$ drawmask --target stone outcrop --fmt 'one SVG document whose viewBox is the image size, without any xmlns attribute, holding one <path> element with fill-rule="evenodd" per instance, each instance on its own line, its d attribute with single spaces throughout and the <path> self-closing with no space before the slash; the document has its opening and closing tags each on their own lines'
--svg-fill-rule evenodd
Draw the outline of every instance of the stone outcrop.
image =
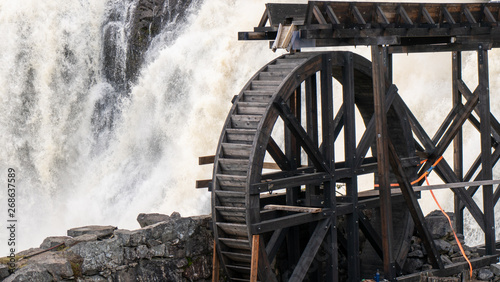
<svg viewBox="0 0 500 282">
<path fill-rule="evenodd" d="M 137 218 L 143 228 L 135 230 L 118 229 L 112 226 L 88 226 L 70 229 L 67 236 L 59 236 L 46 238 L 39 248 L 31 249 L 18 254 L 22 259 L 17 259 L 15 272 L 9 275 L 8 268 L 6 264 L 0 264 L 0 280 L 7 281 L 58 281 L 65 280 L 88 281 L 211 281 L 213 239 L 209 224 L 210 216 L 188 217 L 181 217 L 177 212 L 170 216 L 155 214 L 142 214 Z"/>
<path fill-rule="evenodd" d="M 425 216 L 425 222 L 443 262 L 446 265 L 466 261 L 463 256 L 456 241 L 448 220 L 440 211 L 434 211 Z M 407 274 L 425 271 L 433 268 L 428 260 L 426 252 L 421 239 L 415 234 L 412 238 L 412 242 L 409 253 L 404 266 L 403 271 Z M 496 264 L 478 269 L 474 269 L 472 275 L 473 281 L 500 281 L 500 266 Z M 451 277 L 428 277 L 422 276 L 421 281 L 449 282 L 454 281 L 469 281 L 469 273 L 466 271 Z M 470 259 L 480 257 L 476 247 L 470 247 L 466 245 L 462 234 L 456 234 L 459 241 L 462 246 L 467 257 Z M 447 213 L 451 220 L 453 218 L 453 213 Z"/>
</svg>

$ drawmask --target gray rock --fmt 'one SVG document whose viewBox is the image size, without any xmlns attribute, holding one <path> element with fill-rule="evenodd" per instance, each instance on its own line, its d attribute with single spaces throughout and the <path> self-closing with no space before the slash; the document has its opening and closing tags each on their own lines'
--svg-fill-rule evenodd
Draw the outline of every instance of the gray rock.
<svg viewBox="0 0 500 282">
<path fill-rule="evenodd" d="M 91 226 L 85 226 L 81 227 L 73 228 L 67 231 L 68 236 L 75 237 L 82 236 L 80 235 L 90 234 L 95 235 L 99 238 L 102 238 L 107 237 L 113 234 L 114 230 L 118 228 L 111 226 L 101 226 L 93 225 Z"/>
<path fill-rule="evenodd" d="M 490 271 L 492 271 L 493 272 L 495 276 L 500 276 L 500 265 L 498 264 L 491 264 L 490 267 Z"/>
<path fill-rule="evenodd" d="M 146 213 L 142 213 L 138 215 L 137 220 L 142 228 L 151 225 L 158 223 L 158 222 L 169 221 L 170 217 L 168 215 L 155 213 L 145 214 Z"/>
<path fill-rule="evenodd" d="M 477 277 L 478 279 L 484 281 L 488 281 L 495 277 L 494 276 L 493 272 L 488 269 L 479 269 Z"/>
<path fill-rule="evenodd" d="M 70 262 L 64 257 L 59 253 L 50 252 L 46 252 L 35 256 L 29 259 L 31 264 L 38 264 L 49 272 L 56 280 L 60 280 L 66 278 L 71 278 L 74 274 Z"/>
<path fill-rule="evenodd" d="M 75 242 L 72 237 L 66 236 L 55 236 L 51 237 L 48 237 L 45 239 L 44 240 L 40 246 L 41 249 L 48 249 L 64 243 L 64 246 L 70 246 L 74 244 Z"/>
<path fill-rule="evenodd" d="M 422 259 L 416 258 L 408 258 L 405 263 L 403 269 L 405 273 L 414 273 L 418 271 L 424 264 L 424 262 Z"/>
<path fill-rule="evenodd" d="M 452 232 L 451 228 L 447 219 L 441 212 L 436 210 L 430 213 L 425 217 L 425 221 L 428 229 L 434 239 L 439 239 L 444 237 L 448 235 L 448 233 Z M 450 219 L 453 219 L 453 215 L 451 215 Z"/>
<path fill-rule="evenodd" d="M 439 256 L 441 257 L 441 259 L 445 265 L 448 265 L 453 263 L 448 256 L 444 255 Z"/>
<path fill-rule="evenodd" d="M 83 242 L 95 241 L 99 239 L 99 236 L 96 234 L 82 234 L 84 235 L 77 236 L 72 239 L 76 242 L 74 244 L 78 243 Z"/>
<path fill-rule="evenodd" d="M 451 244 L 443 240 L 439 239 L 438 240 L 434 240 L 434 243 L 438 252 L 442 254 L 448 254 L 451 249 Z"/>
<path fill-rule="evenodd" d="M 82 278 L 77 278 L 77 281 L 80 282 L 108 282 L 108 279 L 105 278 L 99 275 L 94 275 L 96 276 L 89 276 Z M 127 281 L 127 280 L 117 280 L 120 281 Z"/>
<path fill-rule="evenodd" d="M 112 269 L 121 265 L 124 263 L 124 254 L 123 247 L 117 238 L 113 238 L 100 241 L 82 242 L 70 248 L 69 251 L 75 253 L 83 258 L 82 269 L 82 273 L 85 275 L 95 275 L 107 269 Z"/>
<path fill-rule="evenodd" d="M 164 244 L 162 244 L 160 245 L 152 246 L 150 250 L 153 257 L 163 257 L 165 256 L 165 252 L 166 248 Z"/>
<path fill-rule="evenodd" d="M 4 264 L 0 264 L 0 281 L 1 281 L 10 275 L 9 268 L 8 266 Z"/>
<path fill-rule="evenodd" d="M 424 255 L 422 251 L 420 250 L 415 250 L 415 251 L 408 253 L 408 257 L 411 258 L 424 258 Z"/>
<path fill-rule="evenodd" d="M 139 245 L 136 250 L 137 256 L 138 258 L 143 259 L 151 259 L 152 255 L 147 246 L 143 245 Z"/>
<path fill-rule="evenodd" d="M 211 262 L 210 262 L 208 257 L 199 257 L 198 259 L 194 259 L 188 267 L 184 270 L 183 275 L 185 277 L 189 277 L 194 280 L 209 279 L 211 276 Z"/>
<path fill-rule="evenodd" d="M 16 272 L 5 279 L 4 282 L 42 282 L 53 281 L 53 278 L 49 271 L 43 267 L 37 264 L 29 264 L 25 266 L 16 270 Z"/>
</svg>

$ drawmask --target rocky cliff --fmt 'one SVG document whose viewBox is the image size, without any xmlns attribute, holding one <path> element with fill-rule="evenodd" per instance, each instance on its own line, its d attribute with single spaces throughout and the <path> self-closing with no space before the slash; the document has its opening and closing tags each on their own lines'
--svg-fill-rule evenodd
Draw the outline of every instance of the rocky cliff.
<svg viewBox="0 0 500 282">
<path fill-rule="evenodd" d="M 213 240 L 209 226 L 210 216 L 181 217 L 178 213 L 174 213 L 170 216 L 157 214 L 139 214 L 138 220 L 142 228 L 135 230 L 125 230 L 110 226 L 89 226 L 70 229 L 67 236 L 49 237 L 44 240 L 40 247 L 27 250 L 16 255 L 14 264 L 9 264 L 10 258 L 4 258 L 0 260 L 0 279 L 7 282 L 22 281 L 161 281 L 210 281 L 212 268 L 212 254 Z M 16 270 L 12 274 L 8 273 L 10 269 Z"/>
</svg>

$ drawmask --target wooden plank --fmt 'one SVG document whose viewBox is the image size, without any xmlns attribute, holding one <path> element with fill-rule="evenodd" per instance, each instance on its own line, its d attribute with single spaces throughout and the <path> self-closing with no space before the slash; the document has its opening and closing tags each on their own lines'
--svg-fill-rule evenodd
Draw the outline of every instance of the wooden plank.
<svg viewBox="0 0 500 282">
<path fill-rule="evenodd" d="M 291 165 L 290 161 L 282 151 L 279 146 L 272 137 L 269 137 L 269 139 L 267 147 L 267 151 L 271 156 L 274 160 L 276 162 L 277 166 L 283 170 L 289 170 L 291 169 Z M 266 168 L 266 163 L 264 163 L 264 168 Z"/>
<path fill-rule="evenodd" d="M 207 179 L 203 180 L 196 180 L 196 183 L 195 188 L 199 189 L 200 188 L 209 188 L 209 185 L 212 181 L 212 179 Z"/>
<path fill-rule="evenodd" d="M 355 100 L 354 73 L 354 62 L 352 53 L 346 53 L 344 59 L 344 63 L 342 79 L 343 91 L 343 105 L 345 110 L 344 145 L 345 165 L 347 168 L 354 168 L 356 160 L 356 123 Z M 361 281 L 360 277 L 359 238 L 358 214 L 354 212 L 346 215 L 346 223 L 348 263 L 348 276 L 350 281 Z M 346 195 L 351 199 L 350 203 L 354 206 L 358 206 L 358 184 L 356 176 L 353 169 L 352 174 L 345 180 L 346 184 Z"/>
<path fill-rule="evenodd" d="M 287 126 L 293 133 L 297 138 L 303 148 L 314 163 L 314 164 L 320 171 L 330 172 L 329 166 L 328 168 L 322 155 L 319 151 L 317 147 L 315 147 L 313 142 L 308 135 L 288 106 L 285 101 L 279 98 L 273 103 L 283 120 Z"/>
<path fill-rule="evenodd" d="M 406 282 L 421 281 L 422 275 L 430 275 L 438 277 L 445 277 L 457 274 L 469 268 L 468 262 L 459 262 L 461 263 L 456 263 L 445 266 L 444 269 L 433 269 L 428 271 L 420 272 L 413 274 L 397 277 L 396 281 Z M 470 259 L 473 269 L 477 269 L 497 263 L 499 255 L 493 255 L 489 256 L 485 256 L 478 258 Z"/>
<path fill-rule="evenodd" d="M 320 10 L 317 6 L 313 4 L 313 14 L 316 19 L 317 20 L 319 24 L 327 24 L 327 22 L 323 15 L 322 14 Z"/>
<path fill-rule="evenodd" d="M 382 22 L 382 23 L 387 25 L 390 24 L 384 12 L 381 8 L 379 4 L 375 4 L 376 6 L 376 10 L 378 18 L 378 20 Z"/>
<path fill-rule="evenodd" d="M 252 255 L 251 262 L 250 282 L 257 282 L 258 274 L 258 267 L 259 255 L 260 239 L 260 235 L 253 235 L 252 238 L 252 248 L 251 257 Z"/>
<path fill-rule="evenodd" d="M 292 176 L 284 178 L 253 184 L 249 190 L 250 195 L 259 194 L 265 192 L 275 191 L 276 190 L 285 188 L 294 187 L 310 184 L 319 185 L 326 181 L 331 181 L 332 177 L 329 173 L 319 172 L 317 173 L 303 174 L 296 176 Z"/>
<path fill-rule="evenodd" d="M 398 10 L 398 12 L 401 17 L 405 23 L 409 25 L 413 25 L 413 21 L 411 20 L 403 6 L 404 5 L 399 5 Z"/>
<path fill-rule="evenodd" d="M 386 96 L 386 87 L 387 83 L 391 78 L 388 77 L 389 70 L 392 66 L 388 66 L 388 55 L 386 47 L 378 46 L 371 46 L 373 67 L 372 71 L 375 115 L 375 128 L 377 149 L 378 171 L 378 178 L 380 190 L 380 201 L 381 223 L 382 237 L 386 240 L 383 240 L 383 258 L 384 272 L 389 281 L 395 277 L 394 261 L 392 250 L 393 238 L 392 215 L 389 176 L 389 163 L 388 140 L 387 120 L 385 104 Z"/>
<path fill-rule="evenodd" d="M 444 265 L 438 252 L 431 234 L 425 224 L 425 219 L 417 198 L 412 188 L 410 183 L 405 174 L 405 172 L 400 162 L 395 149 L 393 146 L 391 141 L 389 139 L 389 153 L 390 161 L 393 171 L 397 178 L 402 193 L 404 197 L 418 233 L 428 254 L 427 256 L 434 268 L 439 269 L 443 269 Z"/>
<path fill-rule="evenodd" d="M 325 209 L 320 213 L 298 213 L 270 219 L 264 220 L 259 223 L 252 224 L 250 228 L 252 234 L 262 234 L 268 232 L 286 228 L 296 226 L 307 223 L 312 222 L 318 221 L 322 219 L 331 217 L 333 211 Z"/>
<path fill-rule="evenodd" d="M 301 257 L 299 262 L 295 268 L 289 280 L 291 282 L 299 282 L 303 281 L 315 256 L 319 249 L 322 243 L 325 236 L 330 228 L 331 224 L 331 218 L 327 218 L 319 222 L 318 223 Z M 333 252 L 337 252 L 334 249 Z"/>
<path fill-rule="evenodd" d="M 219 267 L 220 269 L 218 254 L 217 256 L 216 240 L 214 240 L 213 249 L 213 256 L 212 275 L 212 282 L 219 282 Z"/>
<path fill-rule="evenodd" d="M 366 126 L 366 129 L 362 136 L 356 149 L 356 157 L 357 155 L 356 162 L 353 168 L 359 168 L 361 165 L 367 153 L 374 141 L 375 137 L 375 115 L 370 120 Z M 394 84 L 390 86 L 386 96 L 385 107 L 386 113 L 390 108 L 394 100 L 397 95 L 397 88 Z"/>
<path fill-rule="evenodd" d="M 285 239 L 288 231 L 288 227 L 283 229 L 279 229 L 274 231 L 273 234 L 267 243 L 266 247 L 266 251 L 267 257 L 269 261 L 273 261 L 278 251 Z"/>
<path fill-rule="evenodd" d="M 215 155 L 211 155 L 209 156 L 205 156 L 199 157 L 199 165 L 213 164 L 215 159 Z"/>
<path fill-rule="evenodd" d="M 482 179 L 487 180 L 492 179 L 491 137 L 491 122 L 490 118 L 491 114 L 490 109 L 489 84 L 488 55 L 487 50 L 484 50 L 482 45 L 479 45 L 478 56 L 478 79 L 479 81 L 478 90 L 480 118 L 481 124 L 480 123 L 481 149 L 481 165 Z M 487 256 L 495 253 L 495 223 L 494 214 L 493 191 L 492 185 L 483 185 L 483 209 L 485 220 L 485 248 Z"/>
<path fill-rule="evenodd" d="M 285 211 L 294 212 L 313 213 L 318 213 L 322 211 L 322 208 L 308 207 L 297 206 L 279 205 L 270 204 L 263 207 L 264 210 L 274 210 Z"/>
<path fill-rule="evenodd" d="M 269 15 L 267 7 L 264 12 L 258 25 L 258 27 L 264 27 L 268 21 L 269 19 Z"/>
<path fill-rule="evenodd" d="M 327 15 L 330 20 L 332 24 L 340 24 L 340 22 L 338 18 L 330 5 L 327 5 Z"/>
<path fill-rule="evenodd" d="M 366 21 L 365 21 L 356 4 L 352 3 L 351 6 L 351 10 L 354 17 L 358 24 L 365 25 L 366 25 Z"/>
</svg>

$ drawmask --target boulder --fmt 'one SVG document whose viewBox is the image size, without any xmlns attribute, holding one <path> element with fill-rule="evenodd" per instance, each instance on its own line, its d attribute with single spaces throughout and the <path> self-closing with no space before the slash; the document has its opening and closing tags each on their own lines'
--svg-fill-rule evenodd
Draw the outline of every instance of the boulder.
<svg viewBox="0 0 500 282">
<path fill-rule="evenodd" d="M 142 228 L 151 225 L 155 224 L 159 222 L 167 221 L 171 218 L 168 215 L 155 213 L 145 214 L 146 213 L 142 213 L 138 215 L 137 220 Z"/>
<path fill-rule="evenodd" d="M 54 281 L 52 276 L 47 269 L 42 266 L 38 264 L 29 264 L 25 266 L 16 270 L 14 273 L 2 281 L 7 282 L 39 282 Z"/>
<path fill-rule="evenodd" d="M 72 237 L 76 237 L 89 234 L 91 235 L 95 235 L 99 238 L 109 237 L 109 236 L 113 235 L 114 230 L 118 228 L 117 227 L 111 226 L 104 226 L 90 225 L 92 226 L 88 226 L 73 228 L 67 231 L 68 236 Z"/>
<path fill-rule="evenodd" d="M 9 271 L 9 267 L 8 266 L 4 264 L 0 264 L 0 281 L 4 281 L 2 280 L 4 279 L 10 275 Z"/>
<path fill-rule="evenodd" d="M 483 267 L 483 269 L 479 269 L 478 274 L 477 276 L 478 280 L 487 281 L 489 281 L 494 278 L 494 276 L 493 272 L 488 269 L 484 269 Z"/>
<path fill-rule="evenodd" d="M 452 230 L 449 224 L 448 220 L 439 210 L 435 210 L 427 215 L 425 218 L 425 222 L 429 231 L 434 239 L 439 239 L 444 237 L 448 235 L 448 233 L 452 232 Z M 452 218 L 453 220 L 453 215 L 449 215 L 451 220 Z"/>
<path fill-rule="evenodd" d="M 124 254 L 123 249 L 117 238 L 113 238 L 100 241 L 82 242 L 70 248 L 69 251 L 74 253 L 83 258 L 83 262 L 81 266 L 82 274 L 91 276 L 108 269 L 112 269 L 121 265 L 124 263 Z"/>
</svg>

